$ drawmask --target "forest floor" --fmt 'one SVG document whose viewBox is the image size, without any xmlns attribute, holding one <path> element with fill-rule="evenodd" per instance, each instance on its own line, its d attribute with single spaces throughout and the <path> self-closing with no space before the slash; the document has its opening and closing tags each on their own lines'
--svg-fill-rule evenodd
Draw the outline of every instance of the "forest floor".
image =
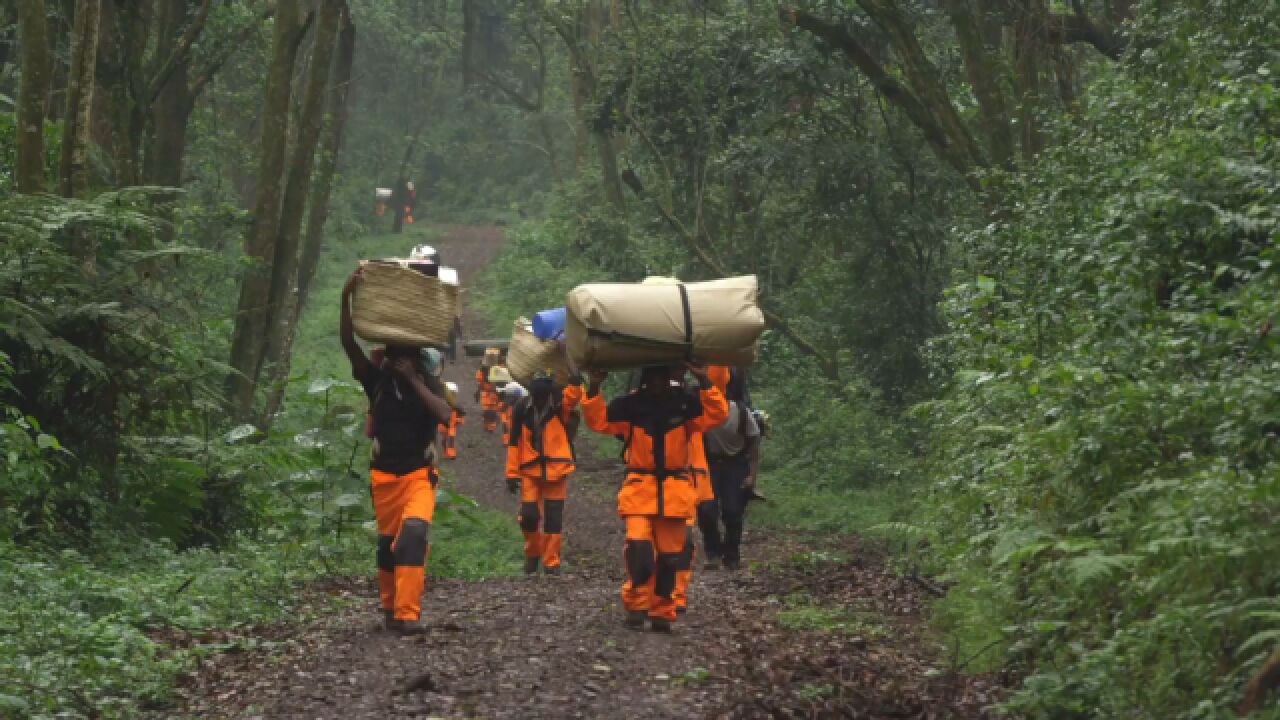
<svg viewBox="0 0 1280 720">
<path fill-rule="evenodd" d="M 809 536 L 748 528 L 743 554 L 749 564 L 736 574 L 698 564 L 691 591 L 691 608 L 670 636 L 624 629 L 620 604 L 622 529 L 612 498 L 620 472 L 613 458 L 585 458 L 572 481 L 566 517 L 565 575 L 429 581 L 424 607 L 425 637 L 401 638 L 381 631 L 371 562 L 369 577 L 330 581 L 300 599 L 320 619 L 253 629 L 260 647 L 208 656 L 180 685 L 182 713 L 201 718 L 522 718 L 817 717 L 880 718 L 974 718 L 986 716 L 1001 692 L 993 677 L 961 675 L 922 622 L 929 595 L 921 585 L 890 572 L 884 553 L 854 537 Z M 515 512 L 517 501 L 503 485 L 501 437 L 483 432 L 477 407 L 468 407 L 470 421 L 460 430 L 460 457 L 445 467 L 446 481 L 490 509 Z M 500 228 L 452 227 L 438 244 L 445 262 L 459 266 L 464 284 L 493 257 L 503 241 Z M 446 369 L 446 378 L 458 383 L 468 404 L 476 366 L 461 359 Z M 492 548 L 493 553 L 520 554 L 515 546 Z M 474 316 L 467 318 L 467 329 L 485 326 Z M 433 547 L 433 556 L 450 550 Z"/>
</svg>

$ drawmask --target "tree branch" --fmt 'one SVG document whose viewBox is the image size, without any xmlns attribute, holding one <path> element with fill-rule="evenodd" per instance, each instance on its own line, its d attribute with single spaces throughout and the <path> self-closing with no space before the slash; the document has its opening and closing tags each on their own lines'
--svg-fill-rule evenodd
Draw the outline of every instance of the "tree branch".
<svg viewBox="0 0 1280 720">
<path fill-rule="evenodd" d="M 922 133 L 926 141 L 938 156 L 963 175 L 972 188 L 978 190 L 977 182 L 970 174 L 975 168 L 972 160 L 955 145 L 935 116 L 914 93 L 891 76 L 859 41 L 844 27 L 797 8 L 784 6 L 780 11 L 781 19 L 811 34 L 838 49 L 862 72 L 879 93 L 900 109 Z"/>
<path fill-rule="evenodd" d="M 508 83 L 500 77 L 487 69 L 479 69 L 478 72 L 481 78 L 488 84 L 499 91 L 514 104 L 524 110 L 531 113 L 537 113 L 541 111 L 541 97 L 530 100 L 523 96 L 518 89 Z"/>
<path fill-rule="evenodd" d="M 223 51 L 220 55 L 216 56 L 195 78 L 192 82 L 189 91 L 189 95 L 193 102 L 199 97 L 203 90 L 225 64 L 259 29 L 259 24 L 274 17 L 274 8 L 267 8 L 258 17 L 258 23 L 252 24 L 242 30 Z"/>
<path fill-rule="evenodd" d="M 202 32 L 206 22 L 212 2 L 208 0 L 202 0 L 195 17 L 185 33 L 160 69 L 148 84 L 144 97 L 148 106 L 153 104 L 179 64 L 187 62 L 194 43 Z"/>
<path fill-rule="evenodd" d="M 1120 60 L 1129 45 L 1129 38 L 1115 30 L 1113 26 L 1101 24 L 1091 18 L 1080 3 L 1074 2 L 1072 14 L 1056 13 L 1049 13 L 1045 36 L 1046 42 L 1057 44 L 1086 43 L 1111 60 Z"/>
<path fill-rule="evenodd" d="M 1063 45 L 1081 43 L 1088 44 L 1105 56 L 1113 60 L 1120 60 L 1130 43 L 1130 38 L 1118 31 L 1114 25 L 1096 20 L 1090 16 L 1080 0 L 1072 0 L 1070 13 L 1043 12 L 1043 18 L 1032 18 L 1033 21 L 1040 19 L 1044 29 L 1043 39 L 1046 43 Z M 1014 0 L 1003 0 L 999 5 L 1006 24 L 1015 24 L 1020 17 L 1024 18 L 1030 12 L 1023 4 Z M 1129 6 L 1121 12 L 1119 18 L 1126 20 L 1133 10 Z"/>
</svg>

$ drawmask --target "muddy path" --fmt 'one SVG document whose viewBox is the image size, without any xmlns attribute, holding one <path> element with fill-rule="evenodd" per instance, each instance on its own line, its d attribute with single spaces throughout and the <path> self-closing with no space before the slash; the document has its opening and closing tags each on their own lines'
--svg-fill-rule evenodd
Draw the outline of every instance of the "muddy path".
<svg viewBox="0 0 1280 720">
<path fill-rule="evenodd" d="M 924 590 L 887 572 L 882 556 L 850 539 L 817 539 L 748 530 L 744 553 L 750 568 L 734 574 L 697 567 L 689 610 L 671 636 L 629 631 L 621 623 L 620 601 L 622 532 L 611 501 L 620 470 L 611 458 L 586 458 L 572 483 L 565 527 L 565 576 L 501 578 L 480 581 L 430 580 L 424 605 L 425 637 L 404 639 L 380 632 L 375 587 L 371 575 L 318 589 L 319 594 L 345 598 L 344 608 L 305 625 L 264 630 L 272 648 L 212 656 L 184 683 L 185 714 L 196 717 L 381 719 L 393 717 L 488 718 L 565 718 L 790 717 L 903 718 L 982 717 L 998 692 L 990 679 L 956 675 L 921 631 Z M 503 486 L 501 438 L 484 432 L 470 395 L 475 365 L 460 358 L 445 374 L 459 385 L 473 419 L 462 428 L 459 459 L 447 466 L 447 479 L 485 506 L 515 514 L 516 500 Z M 499 228 L 449 228 L 439 246 L 446 263 L 458 265 L 465 283 L 494 256 L 503 240 Z M 465 318 L 468 336 L 479 336 L 479 317 Z M 518 557 L 519 546 L 491 548 Z"/>
</svg>

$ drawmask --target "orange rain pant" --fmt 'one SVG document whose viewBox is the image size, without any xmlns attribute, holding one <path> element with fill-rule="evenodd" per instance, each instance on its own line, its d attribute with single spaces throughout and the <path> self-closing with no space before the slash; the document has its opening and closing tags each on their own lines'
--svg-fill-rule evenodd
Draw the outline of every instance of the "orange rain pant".
<svg viewBox="0 0 1280 720">
<path fill-rule="evenodd" d="M 677 564 L 688 534 L 686 518 L 641 515 L 624 516 L 626 528 L 626 541 L 624 556 L 628 577 L 622 588 L 623 605 L 629 611 L 646 611 L 650 617 L 674 621 L 677 616 L 676 603 L 673 597 Z"/>
<path fill-rule="evenodd" d="M 381 605 L 384 610 L 392 610 L 396 619 L 419 620 L 421 612 L 421 598 L 424 590 L 429 527 L 434 515 L 436 474 L 433 468 L 427 467 L 405 475 L 398 475 L 371 469 L 372 494 L 379 536 L 377 553 Z"/>
<path fill-rule="evenodd" d="M 680 563 L 676 572 L 675 587 L 673 591 L 673 598 L 679 611 L 687 610 L 689 602 L 688 591 L 692 581 L 693 571 L 697 555 L 694 535 L 695 519 L 691 518 L 686 521 L 686 534 L 685 545 L 681 553 Z"/>
<path fill-rule="evenodd" d="M 564 506 L 567 495 L 568 477 L 552 478 L 545 482 L 522 475 L 520 486 L 521 500 L 519 519 L 525 540 L 524 553 L 525 558 L 540 558 L 543 568 L 558 568 L 561 563 L 563 516 Z"/>
<path fill-rule="evenodd" d="M 458 426 L 465 422 L 455 409 L 451 414 L 449 423 L 440 426 L 439 433 L 442 440 L 442 444 L 445 458 L 450 459 L 454 459 L 458 458 L 457 442 Z"/>
</svg>

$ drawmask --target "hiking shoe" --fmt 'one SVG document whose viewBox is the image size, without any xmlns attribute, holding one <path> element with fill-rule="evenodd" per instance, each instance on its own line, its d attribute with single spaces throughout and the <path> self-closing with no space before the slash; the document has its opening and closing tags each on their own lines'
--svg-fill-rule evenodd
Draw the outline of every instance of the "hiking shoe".
<svg viewBox="0 0 1280 720">
<path fill-rule="evenodd" d="M 524 565 L 524 573 L 527 575 L 531 575 L 536 574 L 539 568 L 540 560 L 537 558 L 525 558 Z"/>
<path fill-rule="evenodd" d="M 395 624 L 394 611 L 389 609 L 382 609 L 383 617 L 383 622 L 382 627 L 384 631 L 393 631 Z"/>
<path fill-rule="evenodd" d="M 547 566 L 543 568 L 545 574 L 551 576 L 560 576 L 562 571 L 560 566 Z"/>
<path fill-rule="evenodd" d="M 707 553 L 705 557 L 704 565 L 706 570 L 714 570 L 719 568 L 723 562 L 721 557 L 715 554 Z"/>
<path fill-rule="evenodd" d="M 645 621 L 647 617 L 647 612 L 642 611 L 628 611 L 625 619 L 624 624 L 627 629 L 636 631 L 643 630 Z"/>
<path fill-rule="evenodd" d="M 723 561 L 723 568 L 728 571 L 735 572 L 741 570 L 741 561 L 738 559 L 725 557 Z"/>
<path fill-rule="evenodd" d="M 651 632 L 662 633 L 672 633 L 672 621 L 659 617 L 649 617 Z"/>
<path fill-rule="evenodd" d="M 426 628 L 420 620 L 393 619 L 393 631 L 402 637 L 415 636 L 426 634 Z"/>
</svg>

